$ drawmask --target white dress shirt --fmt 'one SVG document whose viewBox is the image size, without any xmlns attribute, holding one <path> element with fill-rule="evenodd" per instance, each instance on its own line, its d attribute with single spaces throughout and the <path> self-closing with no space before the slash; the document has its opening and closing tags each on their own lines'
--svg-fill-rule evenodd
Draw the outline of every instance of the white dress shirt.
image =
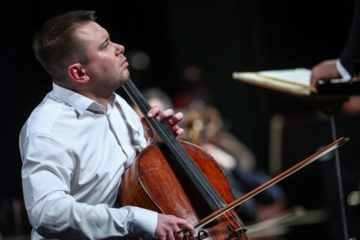
<svg viewBox="0 0 360 240">
<path fill-rule="evenodd" d="M 22 173 L 22 179 L 25 203 L 30 222 L 33 226 L 32 239 L 105 239 L 111 237 L 130 235 L 135 237 L 152 238 L 154 234 L 157 222 L 157 213 L 140 208 L 127 206 L 119 208 L 115 207 L 118 189 L 121 182 L 124 171 L 135 158 L 138 152 L 147 145 L 139 118 L 129 105 L 118 95 L 114 93 L 106 110 L 103 106 L 90 99 L 54 84 L 53 89 L 32 113 L 22 129 L 20 136 L 20 150 L 23 162 Z"/>
</svg>

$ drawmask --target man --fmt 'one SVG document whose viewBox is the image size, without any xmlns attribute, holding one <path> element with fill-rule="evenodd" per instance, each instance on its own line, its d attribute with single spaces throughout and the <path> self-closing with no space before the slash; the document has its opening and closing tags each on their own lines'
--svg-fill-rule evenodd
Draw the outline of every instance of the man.
<svg viewBox="0 0 360 240">
<path fill-rule="evenodd" d="M 23 162 L 22 177 L 25 202 L 30 222 L 33 226 L 32 239 L 104 239 L 129 235 L 134 237 L 164 239 L 182 239 L 184 233 L 176 234 L 181 228 L 186 228 L 192 236 L 194 232 L 192 224 L 185 220 L 172 216 L 157 213 L 144 209 L 128 206 L 116 207 L 116 197 L 123 173 L 139 152 L 147 145 L 140 120 L 128 104 L 118 95 L 114 93 L 129 78 L 128 63 L 124 55 L 124 47 L 110 41 L 108 32 L 94 21 L 94 11 L 76 11 L 63 14 L 47 21 L 34 38 L 34 49 L 37 58 L 51 76 L 53 81 L 53 89 L 33 112 L 25 124 L 20 134 L 20 150 Z M 170 109 L 163 112 L 157 107 L 153 107 L 146 116 L 151 118 L 158 114 L 157 119 L 164 122 L 175 135 L 181 135 L 184 130 L 177 125 L 183 117 L 181 113 L 176 114 Z M 153 136 L 151 130 L 146 133 Z"/>
</svg>

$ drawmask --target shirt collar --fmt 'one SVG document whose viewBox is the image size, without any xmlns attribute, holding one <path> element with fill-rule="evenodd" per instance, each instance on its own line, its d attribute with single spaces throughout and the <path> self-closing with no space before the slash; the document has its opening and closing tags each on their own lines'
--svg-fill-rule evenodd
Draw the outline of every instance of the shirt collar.
<svg viewBox="0 0 360 240">
<path fill-rule="evenodd" d="M 53 92 L 55 97 L 63 101 L 71 106 L 81 115 L 87 110 L 98 113 L 102 113 L 106 114 L 106 111 L 104 106 L 91 99 L 86 97 L 71 90 L 66 88 L 64 88 L 54 83 L 53 84 Z M 109 99 L 110 106 L 114 106 L 116 99 L 115 93 L 112 93 Z"/>
</svg>

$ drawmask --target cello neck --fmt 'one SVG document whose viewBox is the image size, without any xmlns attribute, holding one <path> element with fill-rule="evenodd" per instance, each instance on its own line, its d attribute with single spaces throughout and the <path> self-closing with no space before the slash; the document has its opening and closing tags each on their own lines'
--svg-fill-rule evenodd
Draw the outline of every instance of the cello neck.
<svg viewBox="0 0 360 240">
<path fill-rule="evenodd" d="M 159 136 L 162 141 L 166 144 L 168 144 L 165 142 L 172 142 L 177 141 L 173 134 L 171 132 L 166 126 L 163 122 L 160 122 L 155 119 L 157 118 L 148 118 L 146 117 L 148 112 L 151 108 L 151 107 L 145 98 L 137 88 L 130 78 L 124 83 L 123 87 L 129 96 L 142 113 L 144 115 L 151 126 Z"/>
</svg>

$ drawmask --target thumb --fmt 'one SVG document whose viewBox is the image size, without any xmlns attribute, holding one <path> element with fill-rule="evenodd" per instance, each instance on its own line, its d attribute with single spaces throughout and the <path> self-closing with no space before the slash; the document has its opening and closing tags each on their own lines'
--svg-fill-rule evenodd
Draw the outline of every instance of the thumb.
<svg viewBox="0 0 360 240">
<path fill-rule="evenodd" d="M 152 129 L 149 124 L 145 117 L 142 117 L 141 120 L 142 123 L 146 133 L 150 138 L 151 139 L 152 139 L 154 135 Z"/>
</svg>

